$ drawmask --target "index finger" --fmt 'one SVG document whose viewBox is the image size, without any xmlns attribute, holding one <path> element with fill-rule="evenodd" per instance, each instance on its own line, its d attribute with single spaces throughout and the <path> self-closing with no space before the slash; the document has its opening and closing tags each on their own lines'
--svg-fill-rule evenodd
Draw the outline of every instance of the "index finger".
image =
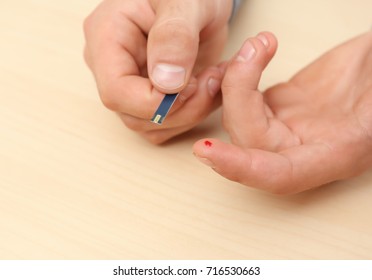
<svg viewBox="0 0 372 280">
<path fill-rule="evenodd" d="M 307 144 L 293 147 L 278 153 L 257 149 L 245 149 L 231 144 L 225 143 L 217 139 L 204 139 L 195 143 L 193 149 L 196 156 L 204 163 L 210 166 L 218 173 L 226 178 L 246 185 L 278 194 L 291 194 L 301 192 L 337 180 L 350 177 L 354 169 L 350 168 L 354 163 L 354 156 L 345 159 L 343 155 L 336 153 L 325 144 L 321 143 Z"/>
<path fill-rule="evenodd" d="M 136 23 L 126 13 L 104 13 L 99 10 L 87 20 L 85 26 L 86 44 L 86 58 L 96 80 L 97 85 L 102 102 L 111 110 L 123 112 L 141 118 L 149 118 L 164 95 L 154 89 L 149 79 L 140 74 L 146 75 L 146 40 L 144 27 Z M 130 10 L 130 8 L 126 8 L 125 11 Z M 152 14 L 148 10 L 147 14 Z"/>
<path fill-rule="evenodd" d="M 242 47 L 227 67 L 225 76 L 222 83 L 223 103 L 223 115 L 224 123 L 233 140 L 238 144 L 247 146 L 247 142 L 252 143 L 262 135 L 269 129 L 269 120 L 266 111 L 267 111 L 262 94 L 258 89 L 259 82 L 263 71 L 275 53 L 277 46 L 277 42 L 273 34 L 264 31 L 257 36 L 246 40 Z"/>
</svg>

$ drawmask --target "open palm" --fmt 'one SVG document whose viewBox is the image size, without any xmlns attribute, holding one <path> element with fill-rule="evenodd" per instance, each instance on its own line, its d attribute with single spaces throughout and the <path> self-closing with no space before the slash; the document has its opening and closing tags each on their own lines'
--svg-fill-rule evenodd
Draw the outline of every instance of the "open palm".
<svg viewBox="0 0 372 280">
<path fill-rule="evenodd" d="M 223 143 L 218 140 L 213 140 L 213 146 L 209 148 L 198 142 L 194 147 L 195 153 L 222 175 L 232 180 L 251 186 L 265 189 L 277 193 L 295 193 L 333 181 L 357 175 L 372 165 L 372 32 L 368 32 L 345 43 L 331 50 L 302 70 L 287 82 L 275 86 L 262 93 L 257 89 L 261 73 L 276 51 L 276 39 L 271 33 L 262 33 L 260 37 L 250 39 L 245 43 L 254 47 L 254 56 L 248 60 L 234 59 L 227 68 L 222 87 L 223 95 L 223 122 L 232 139 L 232 144 Z"/>
</svg>

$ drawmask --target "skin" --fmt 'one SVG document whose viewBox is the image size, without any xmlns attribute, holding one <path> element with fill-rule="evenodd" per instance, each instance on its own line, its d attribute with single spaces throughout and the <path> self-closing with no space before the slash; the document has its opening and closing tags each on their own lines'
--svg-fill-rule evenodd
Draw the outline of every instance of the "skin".
<svg viewBox="0 0 372 280">
<path fill-rule="evenodd" d="M 232 8 L 232 0 L 105 0 L 85 19 L 84 28 L 86 43 L 84 54 L 85 60 L 94 76 L 101 99 L 105 106 L 118 113 L 126 126 L 137 132 L 151 142 L 159 144 L 194 127 L 221 103 L 221 98 L 218 94 L 222 78 L 222 71 L 215 66 L 219 59 L 227 38 L 228 22 Z M 166 93 L 175 93 L 181 92 L 165 123 L 161 126 L 149 122 Z M 156 78 L 155 74 L 159 64 L 176 66 L 184 71 L 166 77 L 167 83 Z M 175 84 L 179 79 L 183 80 Z"/>
<path fill-rule="evenodd" d="M 225 69 L 226 73 L 222 83 L 223 103 L 223 124 L 231 138 L 231 144 L 215 139 L 202 139 L 193 146 L 194 153 L 202 162 L 210 166 L 217 172 L 228 179 L 250 186 L 278 194 L 293 194 L 326 184 L 330 182 L 356 176 L 372 166 L 372 32 L 365 33 L 329 51 L 299 72 L 287 82 L 279 84 L 261 93 L 257 88 L 262 72 L 275 53 L 277 46 L 277 41 L 271 33 L 265 32 L 246 41 L 242 48 Z M 254 49 L 253 55 L 249 51 L 250 47 Z M 204 141 L 209 141 L 212 145 L 206 145 Z M 253 57 L 247 59 L 247 53 Z"/>
</svg>

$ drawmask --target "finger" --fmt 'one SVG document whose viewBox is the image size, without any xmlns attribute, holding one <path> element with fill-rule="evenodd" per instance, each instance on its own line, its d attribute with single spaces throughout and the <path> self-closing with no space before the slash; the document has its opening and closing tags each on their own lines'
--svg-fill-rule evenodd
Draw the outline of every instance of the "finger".
<svg viewBox="0 0 372 280">
<path fill-rule="evenodd" d="M 149 33 L 147 47 L 149 76 L 155 87 L 160 91 L 167 93 L 174 93 L 179 91 L 185 87 L 192 73 L 193 67 L 198 53 L 199 39 L 199 33 L 211 20 L 216 14 L 216 5 L 212 5 L 213 3 L 204 2 L 203 6 L 199 1 L 187 1 L 173 0 L 163 1 L 159 0 L 154 6 L 156 13 L 156 19 L 154 24 Z"/>
<path fill-rule="evenodd" d="M 105 106 L 112 110 L 123 112 L 142 118 L 146 118 L 150 119 L 157 106 L 163 97 L 163 94 L 154 89 L 149 79 L 140 76 L 143 67 L 146 67 L 146 46 L 147 42 L 145 37 L 143 31 L 136 22 L 132 21 L 129 15 L 117 13 L 117 9 L 112 9 L 97 9 L 97 11 L 87 19 L 84 26 L 87 44 L 85 54 L 88 64 L 94 74 L 101 99 Z M 144 10 L 143 12 L 150 18 L 152 12 Z M 124 11 L 133 10 L 129 7 L 125 7 Z M 127 1 L 127 5 L 135 3 Z M 116 12 L 102 12 L 107 10 Z"/>
<path fill-rule="evenodd" d="M 201 121 L 207 116 L 214 110 L 221 105 L 222 100 L 221 91 L 221 84 L 223 76 L 221 70 L 217 67 L 212 66 L 206 69 L 197 76 L 198 84 L 196 92 L 190 97 L 185 101 L 184 101 L 181 109 L 170 113 L 170 126 L 172 123 L 177 124 L 186 120 L 190 123 L 195 125 Z"/>
<path fill-rule="evenodd" d="M 269 121 L 267 115 L 268 108 L 265 106 L 261 92 L 257 88 L 263 71 L 273 56 L 277 48 L 277 41 L 273 34 L 267 32 L 263 32 L 253 38 L 246 40 L 241 49 L 228 65 L 222 85 L 223 99 L 223 116 L 224 124 L 231 136 L 233 141 L 242 146 L 247 146 L 247 140 L 250 145 L 253 145 L 255 135 L 262 135 L 269 129 Z"/>
<path fill-rule="evenodd" d="M 141 132 L 139 134 L 151 143 L 157 145 L 162 144 L 171 139 L 175 137 L 192 129 L 195 125 L 185 125 L 187 126 L 182 126 L 178 127 L 159 130 L 157 130 Z"/>
<path fill-rule="evenodd" d="M 226 25 L 219 28 L 217 32 L 211 32 L 207 38 L 203 40 L 203 32 L 201 32 L 200 37 L 201 41 L 199 45 L 198 55 L 196 61 L 198 62 L 194 66 L 193 73 L 199 73 L 207 67 L 211 65 L 215 65 L 219 63 L 222 54 L 228 38 L 229 27 L 227 23 Z"/>
<path fill-rule="evenodd" d="M 336 180 L 348 177 L 350 174 L 344 171 L 350 169 L 349 163 L 342 159 L 324 144 L 303 145 L 294 147 L 279 153 L 275 153 L 257 149 L 244 149 L 237 146 L 225 143 L 215 139 L 204 139 L 195 143 L 193 147 L 194 153 L 203 163 L 211 167 L 217 172 L 228 179 L 253 187 L 278 194 L 291 194 L 307 190 L 330 182 Z"/>
<path fill-rule="evenodd" d="M 211 112 L 221 104 L 221 96 L 219 95 L 222 78 L 222 74 L 218 67 L 210 67 L 203 71 L 195 80 L 197 82 L 192 89 L 194 92 L 192 97 L 190 97 L 185 101 L 183 98 L 183 92 L 181 92 L 175 104 L 172 108 L 165 122 L 160 126 L 150 122 L 148 119 L 140 119 L 127 114 L 120 114 L 121 119 L 127 127 L 135 131 L 140 132 L 158 131 L 167 129 L 187 126 L 188 127 L 193 127 L 207 116 Z"/>
<path fill-rule="evenodd" d="M 149 130 L 147 131 L 142 129 L 138 131 L 139 136 L 140 135 L 148 141 L 153 144 L 157 145 L 162 144 L 169 140 L 186 132 L 194 128 L 196 124 L 190 124 L 192 125 L 187 125 L 171 128 L 163 128 L 155 130 Z M 123 120 L 124 123 L 127 124 L 127 120 Z"/>
</svg>

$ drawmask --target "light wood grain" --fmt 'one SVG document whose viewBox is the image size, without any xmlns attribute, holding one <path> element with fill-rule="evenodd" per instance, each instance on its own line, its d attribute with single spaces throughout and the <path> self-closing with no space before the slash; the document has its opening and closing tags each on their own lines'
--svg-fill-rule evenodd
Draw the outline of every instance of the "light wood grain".
<svg viewBox="0 0 372 280">
<path fill-rule="evenodd" d="M 372 259 L 372 171 L 354 179 L 335 183 L 323 188 L 291 197 L 278 197 L 227 181 L 196 161 L 191 152 L 192 143 L 203 136 L 227 138 L 220 125 L 220 112 L 215 113 L 196 130 L 161 147 L 149 144 L 124 127 L 114 114 L 104 108 L 98 98 L 94 82 L 82 59 L 83 42 L 82 23 L 85 16 L 98 4 L 97 0 L 72 1 L 22 0 L 1 0 L 0 6 L 0 259 L 184 259 L 236 259 L 344 259 Z M 341 1 L 299 1 L 251 0 L 245 2 L 232 25 L 229 43 L 223 57 L 228 58 L 237 50 L 246 37 L 263 30 L 271 30 L 278 36 L 280 47 L 277 56 L 265 73 L 261 85 L 265 87 L 286 79 L 329 48 L 370 28 L 371 20 L 372 2 L 367 0 Z"/>
</svg>

